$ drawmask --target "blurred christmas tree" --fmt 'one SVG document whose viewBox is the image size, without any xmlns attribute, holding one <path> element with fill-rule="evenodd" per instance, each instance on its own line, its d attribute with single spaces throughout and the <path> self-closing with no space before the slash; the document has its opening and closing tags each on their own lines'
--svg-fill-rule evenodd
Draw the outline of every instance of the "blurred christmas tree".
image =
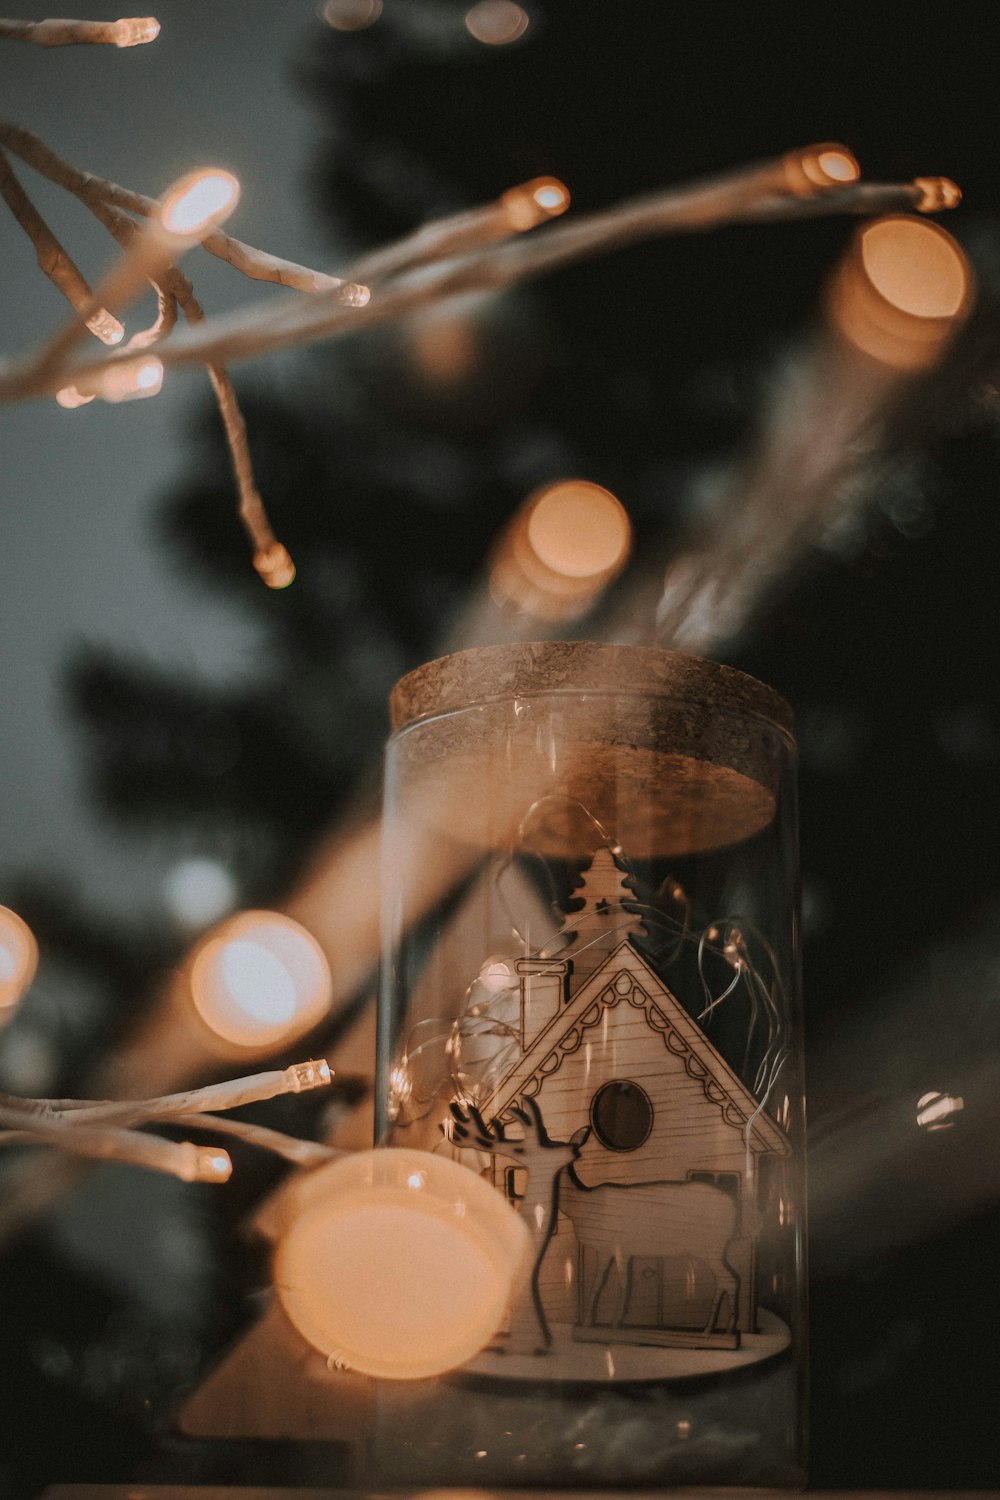
<svg viewBox="0 0 1000 1500">
<path fill-rule="evenodd" d="M 240 906 L 278 904 L 327 829 L 376 767 L 391 682 L 438 649 L 499 528 L 537 484 L 572 476 L 596 481 L 623 499 L 636 531 L 636 555 L 668 542 L 708 504 L 702 479 L 742 449 L 778 358 L 808 322 L 851 226 L 822 222 L 742 228 L 621 252 L 500 297 L 462 299 L 393 328 L 301 356 L 276 382 L 247 378 L 244 404 L 260 487 L 300 572 L 289 591 L 268 593 L 247 566 L 223 441 L 213 416 L 192 439 L 193 481 L 165 507 L 163 533 L 172 557 L 239 602 L 270 644 L 252 686 L 222 692 L 101 651 L 76 658 L 66 675 L 100 808 L 126 827 L 170 835 L 228 872 Z M 816 42 L 816 19 L 782 5 L 783 46 L 762 54 L 757 9 L 545 0 L 519 42 L 495 47 L 476 40 L 451 0 L 387 0 L 376 25 L 314 34 L 303 72 L 323 120 L 315 177 L 337 260 L 543 173 L 567 181 L 580 210 L 830 135 L 848 140 L 872 171 L 946 170 L 973 191 L 989 177 L 977 133 L 940 105 L 959 84 L 986 108 L 970 34 L 933 39 L 937 73 L 919 93 L 898 87 L 907 70 L 922 76 L 927 34 L 915 20 L 907 34 L 858 5 L 869 53 L 860 69 L 849 15 L 824 43 L 823 74 L 804 64 Z M 727 649 L 728 659 L 775 684 L 800 710 L 813 1118 L 886 1087 L 887 1056 L 856 1049 L 851 1078 L 823 1067 L 827 1041 L 859 1023 L 883 984 L 962 915 L 996 894 L 994 784 L 1000 752 L 998 685 L 980 666 L 999 642 L 989 572 L 1000 528 L 988 491 L 997 454 L 994 426 L 972 407 L 899 461 L 869 517 L 814 558 L 811 576 Z M 177 1317 L 167 1299 L 140 1312 L 119 1287 L 119 1325 L 96 1315 L 90 1287 L 54 1306 L 49 1288 L 68 1271 L 49 1240 L 43 1265 L 21 1246 L 11 1269 L 34 1274 L 40 1311 L 4 1342 L 5 1375 L 27 1360 L 35 1383 L 22 1420 L 37 1436 L 97 1405 L 112 1431 L 98 1458 L 69 1436 L 59 1478 L 110 1478 L 183 1466 L 149 1435 L 206 1354 L 246 1316 L 245 1294 L 264 1271 L 237 1239 L 235 1220 L 272 1178 L 255 1166 L 225 1206 L 154 1191 L 145 1228 L 173 1244 L 190 1315 L 174 1352 L 141 1355 Z M 972 1421 L 977 1341 L 949 1337 L 970 1326 L 969 1294 L 938 1276 L 948 1233 L 935 1231 L 901 1255 L 890 1287 L 882 1265 L 820 1283 L 815 1301 L 816 1483 L 990 1483 L 992 1438 Z M 109 1047 L 190 940 L 190 931 L 131 929 L 70 893 L 29 884 L 18 906 L 88 1002 L 56 1036 L 55 1092 L 84 1090 Z M 985 1213 L 961 1238 L 962 1282 L 987 1286 Z M 997 223 L 971 217 L 965 237 L 984 263 L 998 255 Z M 48 1453 L 8 1472 L 12 1492 L 56 1475 Z M 925 1019 L 953 1042 L 940 1064 L 959 1075 L 968 1052 L 933 1008 Z M 935 1174 L 961 1159 L 960 1128 L 943 1141 Z M 976 1011 L 977 1045 L 998 1047 L 997 1022 Z M 143 1387 L 152 1415 L 122 1400 L 126 1383 Z M 847 1444 L 830 1411 L 855 1433 L 862 1418 L 872 1438 Z M 923 1420 L 928 1365 L 934 1371 L 935 1421 Z M 870 84 L 874 75 L 890 78 L 889 103 Z M 914 1094 L 948 1081 L 913 1076 Z M 892 1212 L 865 1198 L 864 1216 Z"/>
</svg>

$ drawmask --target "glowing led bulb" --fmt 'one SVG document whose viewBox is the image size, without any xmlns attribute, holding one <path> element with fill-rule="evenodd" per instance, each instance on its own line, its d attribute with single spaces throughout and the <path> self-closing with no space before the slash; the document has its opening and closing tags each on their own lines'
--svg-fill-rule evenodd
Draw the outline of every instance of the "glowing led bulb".
<svg viewBox="0 0 1000 1500">
<path fill-rule="evenodd" d="M 380 1378 L 420 1379 L 460 1366 L 477 1353 L 499 1329 L 515 1287 L 526 1266 L 530 1241 L 526 1226 L 497 1191 L 469 1169 L 445 1157 L 407 1149 L 382 1149 L 344 1157 L 313 1172 L 305 1185 L 304 1204 L 280 1240 L 275 1260 L 275 1285 L 285 1313 L 307 1341 L 337 1363 Z"/>
<path fill-rule="evenodd" d="M 961 189 L 950 179 L 943 177 L 919 177 L 914 179 L 914 186 L 920 189 L 922 195 L 917 204 L 918 211 L 926 213 L 952 209 L 958 206 L 962 198 Z"/>
<path fill-rule="evenodd" d="M 115 45 L 121 48 L 125 48 L 148 43 L 156 39 L 161 29 L 158 20 L 152 16 L 141 18 L 121 18 L 115 24 Z"/>
<path fill-rule="evenodd" d="M 498 994 L 517 982 L 514 975 L 510 962 L 502 958 L 492 958 L 485 961 L 481 967 L 478 977 L 478 981 L 490 994 Z"/>
<path fill-rule="evenodd" d="M 232 1173 L 232 1162 L 227 1151 L 217 1147 L 199 1147 L 190 1142 L 180 1144 L 181 1168 L 178 1174 L 182 1180 L 192 1182 L 210 1182 L 217 1183 L 229 1180 Z"/>
<path fill-rule="evenodd" d="M 516 186 L 504 193 L 500 199 L 512 228 L 521 231 L 527 230 L 547 219 L 555 217 L 566 211 L 570 202 L 570 191 L 561 181 L 553 177 L 541 177 Z"/>
<path fill-rule="evenodd" d="M 95 394 L 84 394 L 74 386 L 67 386 L 57 391 L 55 398 L 58 404 L 66 409 L 75 409 L 88 404 L 97 398 Z"/>
<path fill-rule="evenodd" d="M 27 924 L 15 911 L 0 905 L 0 1026 L 12 1013 L 14 1008 L 33 980 L 38 964 L 38 950 L 35 937 Z"/>
<path fill-rule="evenodd" d="M 297 1093 L 328 1085 L 331 1081 L 332 1075 L 328 1062 L 324 1059 L 318 1059 L 292 1065 L 285 1070 L 284 1074 L 287 1085 L 287 1092 Z"/>
<path fill-rule="evenodd" d="M 875 221 L 862 228 L 831 286 L 830 309 L 834 326 L 851 344 L 884 365 L 903 371 L 919 370 L 933 363 L 968 310 L 973 296 L 973 275 L 960 245 L 939 225 L 908 215 L 892 215 Z"/>
<path fill-rule="evenodd" d="M 367 306 L 371 300 L 371 289 L 364 284 L 352 282 L 346 282 L 337 290 L 337 300 L 348 306 L 357 307 Z"/>
<path fill-rule="evenodd" d="M 846 147 L 838 143 L 825 143 L 811 146 L 801 151 L 789 153 L 783 160 L 789 188 L 795 193 L 807 196 L 818 190 L 826 190 L 858 181 L 860 174 L 860 167 L 854 154 Z"/>
<path fill-rule="evenodd" d="M 480 0 L 468 10 L 465 19 L 466 27 L 475 40 L 487 45 L 506 45 L 518 40 L 526 31 L 530 22 L 530 17 L 523 7 L 512 0 Z"/>
<path fill-rule="evenodd" d="M 169 233 L 188 238 L 201 239 L 233 212 L 239 198 L 240 188 L 237 179 L 228 172 L 213 168 L 193 172 L 180 179 L 168 189 L 161 200 L 160 217 L 162 225 Z"/>
<path fill-rule="evenodd" d="M 280 543 L 276 543 L 267 549 L 259 551 L 255 554 L 253 561 L 254 568 L 268 587 L 276 590 L 288 587 L 294 580 L 296 576 L 295 566 L 286 548 Z"/>
<path fill-rule="evenodd" d="M 206 857 L 193 857 L 179 860 L 169 872 L 164 882 L 165 899 L 174 917 L 185 926 L 199 928 L 218 920 L 232 910 L 237 901 L 237 886 L 231 871 L 218 860 Z"/>
<path fill-rule="evenodd" d="M 125 330 L 120 321 L 105 309 L 99 309 L 86 320 L 86 326 L 92 333 L 104 343 L 111 346 L 119 344 L 124 337 Z"/>
<path fill-rule="evenodd" d="M 331 976 L 325 955 L 310 933 L 291 919 L 277 912 L 247 911 L 232 918 L 210 933 L 194 953 L 190 975 L 191 994 L 198 1014 L 216 1036 L 239 1047 L 270 1048 L 305 1033 L 328 1012 L 331 990 Z M 288 1085 L 295 1090 L 325 1081 L 317 1075 L 314 1083 L 303 1082 L 305 1072 Z M 300 1066 L 321 1071 L 325 1062 Z"/>
<path fill-rule="evenodd" d="M 112 365 L 101 374 L 96 384 L 96 393 L 108 402 L 115 403 L 154 396 L 162 389 L 165 368 L 158 358 L 152 356 L 142 360 Z"/>
</svg>

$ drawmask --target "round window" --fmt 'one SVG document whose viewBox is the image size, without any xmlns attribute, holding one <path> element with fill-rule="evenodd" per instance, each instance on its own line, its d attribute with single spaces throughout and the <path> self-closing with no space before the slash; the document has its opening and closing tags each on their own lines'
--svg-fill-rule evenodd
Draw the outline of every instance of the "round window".
<svg viewBox="0 0 1000 1500">
<path fill-rule="evenodd" d="M 611 1080 L 596 1091 L 591 1104 L 591 1122 L 596 1135 L 603 1145 L 612 1150 L 622 1152 L 634 1151 L 645 1142 L 651 1131 L 653 1123 L 653 1108 L 649 1097 L 639 1085 L 629 1080 Z"/>
</svg>

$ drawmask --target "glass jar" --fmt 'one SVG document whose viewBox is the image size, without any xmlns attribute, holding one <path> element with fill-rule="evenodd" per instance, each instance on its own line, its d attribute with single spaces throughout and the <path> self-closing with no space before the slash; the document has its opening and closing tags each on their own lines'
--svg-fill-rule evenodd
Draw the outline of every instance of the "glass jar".
<svg viewBox="0 0 1000 1500">
<path fill-rule="evenodd" d="M 531 1236 L 530 1264 L 492 1341 L 464 1367 L 430 1381 L 376 1383 L 372 1455 L 376 1481 L 489 1486 L 698 1483 L 788 1486 L 803 1482 L 805 1334 L 803 1095 L 797 947 L 797 841 L 790 709 L 772 690 L 731 668 L 655 648 L 552 642 L 470 649 L 425 665 L 396 685 L 385 778 L 383 972 L 380 996 L 377 1112 L 384 1143 L 444 1154 L 486 1179 L 522 1215 Z"/>
</svg>

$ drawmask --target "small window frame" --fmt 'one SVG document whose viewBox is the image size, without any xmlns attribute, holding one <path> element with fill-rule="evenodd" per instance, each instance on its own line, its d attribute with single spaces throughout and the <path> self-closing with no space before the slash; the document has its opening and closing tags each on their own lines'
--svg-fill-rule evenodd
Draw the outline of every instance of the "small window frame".
<svg viewBox="0 0 1000 1500">
<path fill-rule="evenodd" d="M 651 1099 L 645 1089 L 633 1079 L 610 1079 L 600 1086 L 593 1095 L 590 1106 L 590 1121 L 595 1137 L 605 1148 L 620 1154 L 628 1154 L 641 1148 L 649 1138 L 653 1129 L 655 1113 Z M 644 1132 L 640 1137 L 625 1144 L 617 1143 L 601 1125 L 599 1111 L 601 1098 L 611 1091 L 624 1089 L 634 1090 L 644 1103 L 646 1119 Z"/>
</svg>

